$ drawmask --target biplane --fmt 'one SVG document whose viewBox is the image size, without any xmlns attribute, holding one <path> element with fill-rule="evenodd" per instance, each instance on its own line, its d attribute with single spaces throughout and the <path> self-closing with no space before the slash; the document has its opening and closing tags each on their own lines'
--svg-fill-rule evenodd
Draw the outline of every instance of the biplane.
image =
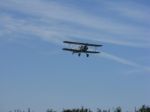
<svg viewBox="0 0 150 112">
<path fill-rule="evenodd" d="M 74 45 L 78 46 L 76 47 L 78 48 L 64 48 L 61 50 L 69 51 L 73 53 L 71 54 L 77 53 L 80 58 L 81 53 L 85 53 L 87 58 L 88 57 L 89 57 L 90 52 L 92 54 L 96 54 L 101 52 L 95 50 L 97 49 L 95 48 L 100 47 L 104 45 L 93 44 L 87 43 L 76 42 L 68 41 L 63 41 L 63 43 Z M 89 50 L 88 51 L 89 47 L 93 47 L 96 49 L 94 50 Z"/>
</svg>

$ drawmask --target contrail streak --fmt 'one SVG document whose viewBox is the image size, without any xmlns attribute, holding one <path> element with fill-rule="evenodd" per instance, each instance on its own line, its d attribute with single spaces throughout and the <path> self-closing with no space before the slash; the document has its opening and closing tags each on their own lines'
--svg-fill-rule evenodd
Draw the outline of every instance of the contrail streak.
<svg viewBox="0 0 150 112">
<path fill-rule="evenodd" d="M 138 69 L 150 72 L 150 67 L 144 66 L 140 64 L 134 62 L 123 58 L 117 56 L 106 52 L 101 52 L 100 56 L 99 54 L 98 56 L 99 56 L 112 60 L 117 62 L 121 64 L 127 65 L 133 67 L 138 68 Z"/>
</svg>

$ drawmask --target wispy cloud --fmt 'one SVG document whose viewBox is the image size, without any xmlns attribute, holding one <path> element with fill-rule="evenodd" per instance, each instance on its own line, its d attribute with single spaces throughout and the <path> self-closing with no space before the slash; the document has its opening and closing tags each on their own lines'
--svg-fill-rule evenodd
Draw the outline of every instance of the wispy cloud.
<svg viewBox="0 0 150 112">
<path fill-rule="evenodd" d="M 136 63 L 130 61 L 126 59 L 113 55 L 109 53 L 103 52 L 101 52 L 100 56 L 103 57 L 113 60 L 122 64 L 128 65 L 133 67 L 137 67 L 140 66 Z"/>
<path fill-rule="evenodd" d="M 147 28 L 125 23 L 124 21 L 119 21 L 119 22 L 112 17 L 108 18 L 107 18 L 100 14 L 96 15 L 92 15 L 87 12 L 77 9 L 73 8 L 69 6 L 64 6 L 57 2 L 53 1 L 42 1 L 38 0 L 34 1 L 27 1 L 19 0 L 21 1 L 13 0 L 12 1 L 6 0 L 2 0 L 1 5 L 1 10 L 4 10 L 3 15 L 1 15 L 2 18 L 6 18 L 4 16 L 8 15 L 9 17 L 9 21 L 3 20 L 1 18 L 1 22 L 5 21 L 5 24 L 3 24 L 3 32 L 0 33 L 3 34 L 7 34 L 6 31 L 12 32 L 16 34 L 22 33 L 27 34 L 31 34 L 46 40 L 58 43 L 64 39 L 72 38 L 73 39 L 75 37 L 88 39 L 100 41 L 109 43 L 114 44 L 129 46 L 140 47 L 149 47 L 150 45 L 150 39 L 148 38 L 150 34 Z M 116 6 L 111 5 L 115 10 L 116 11 L 122 11 L 122 10 L 125 12 L 122 14 L 126 14 L 129 10 L 124 10 L 124 8 L 119 7 L 119 9 L 115 8 Z M 107 6 L 110 4 L 106 3 L 106 9 L 111 9 Z M 131 9 L 130 6 L 129 9 Z M 133 10 L 132 11 L 134 14 Z M 13 30 L 16 29 L 15 31 Z"/>
<path fill-rule="evenodd" d="M 150 17 L 149 12 L 150 14 L 149 6 L 147 5 L 141 4 L 140 1 L 133 1 L 129 0 L 131 1 L 121 1 L 121 2 L 119 1 L 116 3 L 117 2 L 107 1 L 107 4 L 109 8 L 111 11 L 115 11 L 116 13 L 125 18 L 129 18 L 134 21 L 140 22 L 141 23 L 145 23 L 149 25 L 150 25 L 149 22 Z"/>
<path fill-rule="evenodd" d="M 125 59 L 121 57 L 115 55 L 105 52 L 101 52 L 100 56 L 99 54 L 98 56 L 109 59 L 122 64 L 130 66 L 136 68 L 136 72 L 139 71 L 137 72 L 142 71 L 150 72 L 150 67 L 144 66 L 140 64 L 134 62 L 127 59 Z M 134 71 L 135 73 L 135 70 Z"/>
<path fill-rule="evenodd" d="M 149 25 L 146 26 L 142 25 L 140 26 L 141 22 L 145 23 L 150 21 L 146 21 L 145 17 L 149 18 L 148 13 L 145 8 L 141 7 L 143 9 L 137 9 L 137 7 L 126 4 L 125 7 L 123 4 L 114 2 L 104 2 L 105 9 L 108 14 L 106 17 L 101 14 L 92 14 L 87 12 L 68 5 L 63 5 L 58 2 L 52 1 L 45 1 L 37 0 L 29 1 L 19 0 L 21 1 L 15 0 L 2 0 L 0 6 L 0 13 L 1 11 L 0 19 L 0 38 L 17 38 L 15 39 L 23 38 L 27 39 L 34 38 L 38 38 L 57 44 L 62 45 L 62 40 L 72 40 L 77 38 L 82 39 L 96 41 L 101 41 L 99 42 L 133 47 L 145 47 L 150 48 L 150 37 L 149 39 L 150 33 L 148 27 Z M 104 52 L 102 52 L 100 56 L 109 59 L 113 60 L 122 64 L 128 65 L 133 67 L 140 68 L 147 71 L 150 71 L 150 68 L 117 56 Z M 137 17 L 140 22 L 138 25 L 132 24 L 129 19 L 137 21 Z M 110 12 L 115 14 L 113 16 L 109 16 Z M 122 17 L 128 20 L 121 19 Z M 132 10 L 135 8 L 136 10 Z M 142 15 L 142 17 L 139 16 Z"/>
</svg>

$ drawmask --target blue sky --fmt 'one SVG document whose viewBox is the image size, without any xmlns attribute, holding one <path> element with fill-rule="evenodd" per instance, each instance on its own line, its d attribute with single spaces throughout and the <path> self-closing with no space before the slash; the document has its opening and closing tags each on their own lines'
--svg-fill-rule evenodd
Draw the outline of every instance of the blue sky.
<svg viewBox="0 0 150 112">
<path fill-rule="evenodd" d="M 113 0 L 115 1 L 107 0 L 38 0 L 0 0 L 0 111 L 7 112 L 16 108 L 25 109 L 30 107 L 37 112 L 43 112 L 48 108 L 52 108 L 59 110 L 66 108 L 80 107 L 83 106 L 93 109 L 100 108 L 112 108 L 120 105 L 125 110 L 131 110 L 143 104 L 150 104 L 150 57 L 150 6 L 150 0 Z M 105 45 L 99 49 L 101 53 L 97 55 L 92 55 L 87 59 L 84 54 L 80 57 L 61 50 L 64 46 L 62 42 L 64 40 L 77 41 L 94 43 Z"/>
</svg>

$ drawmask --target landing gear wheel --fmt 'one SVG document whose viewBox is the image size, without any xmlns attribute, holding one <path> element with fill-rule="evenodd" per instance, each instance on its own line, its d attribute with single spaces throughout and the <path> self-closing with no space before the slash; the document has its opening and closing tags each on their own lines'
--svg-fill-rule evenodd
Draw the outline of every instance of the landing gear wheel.
<svg viewBox="0 0 150 112">
<path fill-rule="evenodd" d="M 86 54 L 87 57 L 89 57 L 89 54 Z"/>
</svg>

